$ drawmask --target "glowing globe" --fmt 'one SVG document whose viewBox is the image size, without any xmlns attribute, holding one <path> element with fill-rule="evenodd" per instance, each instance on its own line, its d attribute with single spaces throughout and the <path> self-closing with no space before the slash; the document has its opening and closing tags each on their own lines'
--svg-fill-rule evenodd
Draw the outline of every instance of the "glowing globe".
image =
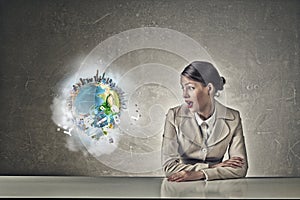
<svg viewBox="0 0 300 200">
<path fill-rule="evenodd" d="M 109 135 L 110 130 L 114 129 L 120 122 L 120 111 L 121 105 L 119 92 L 117 87 L 111 82 L 105 81 L 90 82 L 86 83 L 82 82 L 83 84 L 79 86 L 74 86 L 73 84 L 73 89 L 71 93 L 72 101 L 71 109 L 76 126 L 86 134 L 93 139 L 99 140 L 104 136 Z"/>
</svg>

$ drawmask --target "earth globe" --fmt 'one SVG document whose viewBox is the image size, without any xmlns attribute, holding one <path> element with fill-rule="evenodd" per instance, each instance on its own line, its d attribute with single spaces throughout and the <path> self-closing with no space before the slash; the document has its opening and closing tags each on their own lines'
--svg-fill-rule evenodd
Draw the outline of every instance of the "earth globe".
<svg viewBox="0 0 300 200">
<path fill-rule="evenodd" d="M 103 76 L 99 78 L 95 77 L 95 81 L 92 79 L 79 79 L 82 81 L 73 86 L 73 90 L 71 92 L 71 110 L 73 117 L 74 122 L 79 129 L 88 136 L 93 139 L 98 140 L 109 135 L 109 132 L 115 128 L 120 122 L 120 112 L 121 106 L 120 91 L 118 87 L 112 81 L 112 79 L 104 78 L 104 73 Z M 113 139 L 109 137 L 109 142 L 113 144 Z"/>
</svg>

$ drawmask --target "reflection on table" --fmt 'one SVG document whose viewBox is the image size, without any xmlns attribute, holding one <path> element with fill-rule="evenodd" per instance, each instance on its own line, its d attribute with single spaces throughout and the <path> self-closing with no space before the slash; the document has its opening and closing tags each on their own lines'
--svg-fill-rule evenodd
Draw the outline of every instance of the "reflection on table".
<svg viewBox="0 0 300 200">
<path fill-rule="evenodd" d="M 161 197 L 167 197 L 165 198 L 174 197 L 196 197 L 213 198 L 217 198 L 221 197 L 224 198 L 228 197 L 232 198 L 233 197 L 240 198 L 245 196 L 247 191 L 248 184 L 246 180 L 244 179 L 217 180 L 215 181 L 199 181 L 177 182 L 169 182 L 166 178 L 162 181 L 161 190 Z"/>
</svg>

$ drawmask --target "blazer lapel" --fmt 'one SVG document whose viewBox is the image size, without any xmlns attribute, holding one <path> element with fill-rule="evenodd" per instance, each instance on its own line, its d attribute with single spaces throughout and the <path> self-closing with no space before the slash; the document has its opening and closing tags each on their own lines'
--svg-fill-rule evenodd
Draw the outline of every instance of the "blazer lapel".
<svg viewBox="0 0 300 200">
<path fill-rule="evenodd" d="M 212 146 L 223 140 L 230 132 L 229 126 L 227 124 L 224 119 L 216 119 L 215 126 L 212 131 L 212 133 L 210 137 L 209 136 L 208 141 L 207 143 L 209 144 L 208 147 Z"/>
<path fill-rule="evenodd" d="M 185 104 L 183 104 L 178 115 L 178 123 L 180 123 L 181 130 L 183 134 L 183 136 L 192 142 L 200 146 L 202 146 L 202 142 L 203 142 L 201 135 L 200 129 L 197 123 L 193 113 L 189 111 L 189 110 Z"/>
<path fill-rule="evenodd" d="M 209 147 L 214 145 L 218 143 L 224 139 L 230 132 L 230 128 L 226 122 L 226 120 L 233 120 L 234 118 L 234 116 L 229 112 L 225 106 L 216 101 L 216 105 L 215 103 L 216 109 L 216 120 L 215 125 L 212 131 L 212 133 L 208 140 Z"/>
</svg>

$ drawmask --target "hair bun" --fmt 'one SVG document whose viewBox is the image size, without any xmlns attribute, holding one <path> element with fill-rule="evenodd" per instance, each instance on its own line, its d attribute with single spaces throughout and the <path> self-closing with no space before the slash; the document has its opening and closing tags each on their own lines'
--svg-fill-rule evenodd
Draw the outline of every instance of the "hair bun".
<svg viewBox="0 0 300 200">
<path fill-rule="evenodd" d="M 225 78 L 222 76 L 220 78 L 220 90 L 223 90 L 223 87 L 226 82 Z"/>
<path fill-rule="evenodd" d="M 221 80 L 223 84 L 223 86 L 226 82 L 225 78 L 222 76 L 221 75 Z"/>
</svg>

